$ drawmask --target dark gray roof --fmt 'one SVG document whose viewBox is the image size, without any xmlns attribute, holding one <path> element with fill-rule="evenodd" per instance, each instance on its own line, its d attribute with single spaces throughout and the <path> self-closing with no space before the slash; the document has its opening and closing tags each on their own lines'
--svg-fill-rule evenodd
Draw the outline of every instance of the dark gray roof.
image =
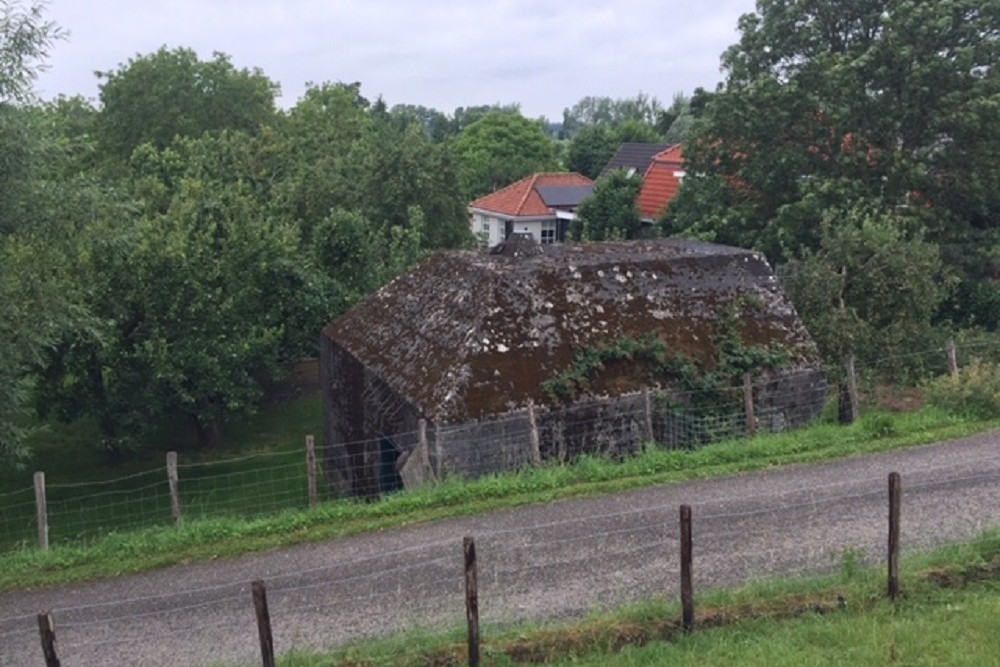
<svg viewBox="0 0 1000 667">
<path fill-rule="evenodd" d="M 456 423 L 504 412 L 531 399 L 541 406 L 554 400 L 543 391 L 543 382 L 571 366 L 576 352 L 613 340 L 657 334 L 675 351 L 700 359 L 711 356 L 717 317 L 728 307 L 740 307 L 744 340 L 749 344 L 781 344 L 804 368 L 817 366 L 815 347 L 764 258 L 754 251 L 677 239 L 537 246 L 538 252 L 493 255 L 460 250 L 435 254 L 326 327 L 323 334 L 386 382 L 400 396 L 439 423 Z M 623 378 L 617 393 L 641 389 L 643 380 L 640 372 Z"/>
<path fill-rule="evenodd" d="M 671 144 L 631 143 L 623 143 L 601 171 L 598 178 L 604 177 L 613 170 L 621 168 L 634 169 L 641 177 L 649 166 L 656 154 L 668 148 Z"/>
<path fill-rule="evenodd" d="M 593 184 L 586 185 L 564 185 L 536 186 L 536 190 L 546 205 L 550 207 L 555 207 L 578 206 L 580 202 L 591 194 L 593 190 Z"/>
</svg>

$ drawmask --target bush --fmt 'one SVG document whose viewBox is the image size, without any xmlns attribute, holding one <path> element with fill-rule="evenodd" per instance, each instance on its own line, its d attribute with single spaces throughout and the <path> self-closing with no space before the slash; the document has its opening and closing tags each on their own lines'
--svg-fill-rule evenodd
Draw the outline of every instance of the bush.
<svg viewBox="0 0 1000 667">
<path fill-rule="evenodd" d="M 1000 366 L 976 359 L 969 365 L 961 369 L 957 376 L 947 375 L 934 379 L 924 385 L 924 392 L 929 404 L 943 409 L 954 415 L 979 419 L 987 419 L 1000 417 Z"/>
</svg>

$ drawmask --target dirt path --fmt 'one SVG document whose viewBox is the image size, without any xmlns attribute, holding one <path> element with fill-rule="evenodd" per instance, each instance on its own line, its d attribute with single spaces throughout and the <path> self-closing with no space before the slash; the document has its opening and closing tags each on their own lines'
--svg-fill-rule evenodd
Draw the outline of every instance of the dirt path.
<svg viewBox="0 0 1000 667">
<path fill-rule="evenodd" d="M 461 537 L 475 535 L 480 565 L 480 607 L 485 624 L 516 619 L 565 617 L 598 607 L 660 594 L 676 596 L 678 506 L 684 502 L 693 506 L 696 587 L 726 585 L 756 578 L 836 567 L 845 551 L 871 560 L 884 558 L 887 473 L 896 470 L 904 476 L 902 542 L 906 551 L 973 536 L 1000 523 L 1000 431 L 946 443 L 820 464 L 650 488 L 608 496 L 531 506 L 115 579 L 42 591 L 0 594 L 0 667 L 43 664 L 34 614 L 43 609 L 53 609 L 62 664 L 77 667 L 113 665 L 197 666 L 233 662 L 260 663 L 249 582 L 266 579 L 278 653 L 294 647 L 331 647 L 356 638 L 408 628 L 459 622 L 463 619 Z"/>
</svg>

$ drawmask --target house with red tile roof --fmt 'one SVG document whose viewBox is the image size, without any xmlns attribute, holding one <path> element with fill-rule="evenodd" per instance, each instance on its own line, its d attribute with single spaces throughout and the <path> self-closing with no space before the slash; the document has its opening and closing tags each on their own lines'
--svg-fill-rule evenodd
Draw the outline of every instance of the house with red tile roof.
<svg viewBox="0 0 1000 667">
<path fill-rule="evenodd" d="M 682 148 L 680 144 L 675 144 L 654 155 L 643 176 L 643 181 L 638 200 L 638 205 L 642 221 L 650 223 L 656 221 L 666 208 L 668 203 L 677 193 L 684 175 Z"/>
<path fill-rule="evenodd" d="M 589 178 L 574 172 L 551 172 L 533 174 L 497 191 L 476 199 L 468 205 L 471 230 L 487 248 L 496 246 L 515 233 L 529 235 L 539 244 L 549 244 L 563 241 L 570 221 L 574 219 L 576 209 L 583 200 L 592 193 L 594 184 Z"/>
</svg>

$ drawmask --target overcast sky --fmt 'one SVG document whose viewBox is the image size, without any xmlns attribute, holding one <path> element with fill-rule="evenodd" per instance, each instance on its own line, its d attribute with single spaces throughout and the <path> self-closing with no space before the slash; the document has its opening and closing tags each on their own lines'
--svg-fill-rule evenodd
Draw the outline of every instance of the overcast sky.
<svg viewBox="0 0 1000 667">
<path fill-rule="evenodd" d="M 754 0 L 204 0 L 49 0 L 46 15 L 70 33 L 67 41 L 57 43 L 35 88 L 43 99 L 77 94 L 96 99 L 99 91 L 94 71 L 113 70 L 137 54 L 148 54 L 163 46 L 192 48 L 205 60 L 216 50 L 228 54 L 238 68 L 259 68 L 282 87 L 281 107 L 292 106 L 301 96 L 307 82 L 361 81 L 363 94 L 371 100 L 381 94 L 389 105 L 401 103 L 420 104 L 451 113 L 457 106 L 519 102 L 525 115 L 561 120 L 562 110 L 585 96 L 629 97 L 641 91 L 668 103 L 676 91 L 690 94 L 695 87 L 713 88 L 720 79 L 719 56 L 737 37 L 738 16 L 754 10 Z"/>
</svg>

